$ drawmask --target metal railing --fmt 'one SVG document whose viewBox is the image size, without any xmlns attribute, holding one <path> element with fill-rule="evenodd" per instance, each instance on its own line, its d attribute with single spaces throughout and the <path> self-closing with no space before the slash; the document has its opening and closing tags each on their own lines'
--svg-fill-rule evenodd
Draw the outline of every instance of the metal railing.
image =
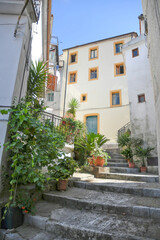
<svg viewBox="0 0 160 240">
<path fill-rule="evenodd" d="M 76 126 L 74 126 L 70 123 L 67 122 L 64 118 L 54 114 L 43 111 L 42 113 L 41 111 L 41 118 L 42 122 L 46 123 L 44 122 L 47 120 L 48 120 L 54 124 L 55 130 L 66 135 L 66 136 L 68 135 L 72 135 L 73 133 L 74 127 Z"/>
<path fill-rule="evenodd" d="M 118 136 L 122 135 L 123 134 L 129 130 L 130 132 L 131 130 L 131 125 L 129 121 L 128 123 L 123 126 L 123 127 L 118 130 Z"/>
</svg>

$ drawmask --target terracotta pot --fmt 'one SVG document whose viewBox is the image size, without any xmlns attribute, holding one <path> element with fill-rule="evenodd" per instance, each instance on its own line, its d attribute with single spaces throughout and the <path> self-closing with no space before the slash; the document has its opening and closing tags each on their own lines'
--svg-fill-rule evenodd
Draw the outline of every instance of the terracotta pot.
<svg viewBox="0 0 160 240">
<path fill-rule="evenodd" d="M 96 157 L 96 159 L 93 155 L 94 162 L 94 166 L 98 166 L 103 167 L 103 166 L 105 162 L 105 160 L 101 157 Z"/>
<path fill-rule="evenodd" d="M 142 172 L 146 172 L 147 170 L 147 168 L 143 166 L 141 167 L 140 168 L 141 173 Z"/>
<path fill-rule="evenodd" d="M 126 159 L 129 164 L 130 160 L 131 159 Z"/>
<path fill-rule="evenodd" d="M 64 180 L 59 180 L 57 184 L 57 189 L 60 191 L 66 191 L 68 184 L 68 180 L 66 179 Z"/>
<path fill-rule="evenodd" d="M 131 162 L 129 162 L 129 168 L 134 168 L 135 167 L 135 163 Z"/>
</svg>

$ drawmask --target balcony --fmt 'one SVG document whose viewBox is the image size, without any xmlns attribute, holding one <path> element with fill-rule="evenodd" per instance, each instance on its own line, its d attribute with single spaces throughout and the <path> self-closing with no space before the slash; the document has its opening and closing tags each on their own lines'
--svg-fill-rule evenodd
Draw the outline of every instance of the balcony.
<svg viewBox="0 0 160 240">
<path fill-rule="evenodd" d="M 20 15 L 22 10 L 24 6 L 26 1 L 24 0 L 14 1 L 16 0 L 0 0 L 0 14 L 9 14 Z M 28 14 L 32 22 L 37 22 L 39 18 L 40 8 L 40 0 L 29 0 L 28 4 L 27 5 L 23 14 L 23 15 L 27 16 Z"/>
</svg>

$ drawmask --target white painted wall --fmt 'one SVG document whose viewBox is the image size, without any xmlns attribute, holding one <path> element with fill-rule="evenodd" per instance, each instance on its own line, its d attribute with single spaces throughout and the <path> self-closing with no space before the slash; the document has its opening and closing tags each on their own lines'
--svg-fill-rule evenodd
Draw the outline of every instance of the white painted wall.
<svg viewBox="0 0 160 240">
<path fill-rule="evenodd" d="M 31 56 L 33 63 L 38 62 L 38 60 L 42 60 L 42 16 L 40 11 L 40 17 L 38 23 L 33 23 L 32 26 L 32 51 Z"/>
<path fill-rule="evenodd" d="M 21 17 L 17 32 L 16 38 L 14 35 L 15 28 L 18 20 L 18 18 L 23 6 L 23 1 L 15 3 L 14 1 L 0 1 L 0 24 L 0 53 L 0 81 L 1 85 L 0 90 L 0 109 L 5 109 L 4 105 L 5 106 L 11 106 L 14 98 L 16 97 L 17 103 L 24 95 L 25 97 L 28 76 L 29 70 L 30 54 L 31 48 L 31 23 L 30 14 L 29 16 L 25 10 L 24 16 Z M 3 148 L 3 145 L 6 139 L 7 135 L 8 116 L 0 115 L 0 142 L 1 146 L 0 151 L 0 176 L 1 172 L 2 164 L 5 164 L 7 158 Z M 0 177 L 0 192 L 1 190 L 1 179 Z"/>
<path fill-rule="evenodd" d="M 128 84 L 128 89 L 130 108 L 131 131 L 132 136 L 136 138 L 142 138 L 144 141 L 146 146 L 154 147 L 153 156 L 157 156 L 157 143 L 155 114 L 154 99 L 152 81 L 150 70 L 148 55 L 148 50 L 146 46 L 146 39 L 144 35 L 141 35 L 135 39 L 134 39 L 123 46 L 123 52 L 125 60 Z M 145 102 L 141 103 L 138 102 L 138 95 L 145 94 Z M 132 57 L 132 50 L 138 48 L 139 52 L 139 56 Z"/>
<path fill-rule="evenodd" d="M 159 26 L 160 18 L 160 2 L 157 0 L 154 1 L 142 0 L 142 4 L 144 16 L 147 17 L 148 31 L 147 37 L 148 47 L 148 52 L 151 70 L 153 84 L 154 94 L 155 105 L 156 117 L 157 134 L 158 144 L 158 155 L 159 173 L 159 177 L 160 175 L 160 93 L 160 69 L 159 65 L 160 61 L 160 47 L 159 49 L 160 43 L 160 24 Z"/>
<path fill-rule="evenodd" d="M 123 58 L 122 54 L 114 55 L 114 47 L 113 43 L 119 41 L 124 40 L 124 42 L 128 42 L 131 38 L 131 35 L 110 39 L 73 48 L 68 50 L 64 50 L 63 57 L 65 64 L 63 72 L 62 81 L 61 109 L 61 114 L 63 114 L 64 104 L 65 86 L 66 82 L 67 60 L 68 53 L 78 51 L 78 63 L 76 64 L 68 65 L 68 73 L 74 71 L 78 72 L 77 84 L 68 84 L 68 75 L 67 78 L 67 91 L 66 98 L 65 111 L 67 110 L 68 102 L 74 97 L 80 101 L 81 94 L 86 93 L 88 94 L 88 98 L 87 102 L 80 103 L 80 107 L 77 113 L 77 119 L 84 121 L 84 114 L 98 113 L 100 117 L 100 133 L 106 135 L 106 137 L 110 139 L 111 142 L 116 142 L 117 138 L 117 131 L 123 126 L 130 121 L 129 109 L 128 92 L 127 80 L 126 76 L 114 77 L 114 63 L 123 62 Z M 122 106 L 118 107 L 110 108 L 110 91 L 113 90 L 119 90 L 119 88 L 122 92 Z M 99 76 L 98 80 L 88 81 L 88 74 L 89 68 L 99 66 Z M 89 48 L 99 46 L 99 59 L 88 61 L 89 54 Z"/>
</svg>

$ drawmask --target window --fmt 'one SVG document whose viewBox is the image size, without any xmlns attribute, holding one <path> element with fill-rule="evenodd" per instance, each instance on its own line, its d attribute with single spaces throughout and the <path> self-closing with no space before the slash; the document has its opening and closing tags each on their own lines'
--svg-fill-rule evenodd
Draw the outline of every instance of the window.
<svg viewBox="0 0 160 240">
<path fill-rule="evenodd" d="M 114 75 L 116 76 L 125 75 L 125 68 L 124 63 L 117 63 L 119 64 L 115 64 L 114 67 Z"/>
<path fill-rule="evenodd" d="M 87 102 L 87 94 L 81 94 L 81 102 Z"/>
<path fill-rule="evenodd" d="M 77 52 L 70 53 L 69 62 L 69 64 L 73 64 L 78 62 L 78 52 L 76 51 Z"/>
<path fill-rule="evenodd" d="M 90 48 L 89 51 L 89 60 L 97 59 L 98 57 L 98 47 L 92 47 L 94 48 Z"/>
<path fill-rule="evenodd" d="M 77 71 L 73 71 L 75 72 L 69 72 L 69 75 L 68 84 L 73 84 L 77 82 Z"/>
<path fill-rule="evenodd" d="M 137 48 L 135 49 L 133 49 L 132 52 L 132 57 L 140 56 L 139 55 L 139 49 Z"/>
<path fill-rule="evenodd" d="M 145 102 L 145 94 L 140 94 L 142 95 L 138 95 L 138 103 L 142 103 Z"/>
<path fill-rule="evenodd" d="M 47 97 L 47 101 L 54 101 L 54 93 L 48 93 Z"/>
<path fill-rule="evenodd" d="M 114 90 L 116 91 L 111 91 L 110 94 L 110 106 L 113 107 L 121 106 L 122 102 L 121 104 L 121 90 Z"/>
<path fill-rule="evenodd" d="M 89 80 L 97 80 L 98 78 L 98 67 L 94 67 L 96 68 L 90 68 L 89 71 Z"/>
<path fill-rule="evenodd" d="M 121 54 L 122 50 L 122 47 L 124 43 L 124 41 L 118 41 L 120 42 L 115 42 L 114 45 L 114 55 Z"/>
</svg>

